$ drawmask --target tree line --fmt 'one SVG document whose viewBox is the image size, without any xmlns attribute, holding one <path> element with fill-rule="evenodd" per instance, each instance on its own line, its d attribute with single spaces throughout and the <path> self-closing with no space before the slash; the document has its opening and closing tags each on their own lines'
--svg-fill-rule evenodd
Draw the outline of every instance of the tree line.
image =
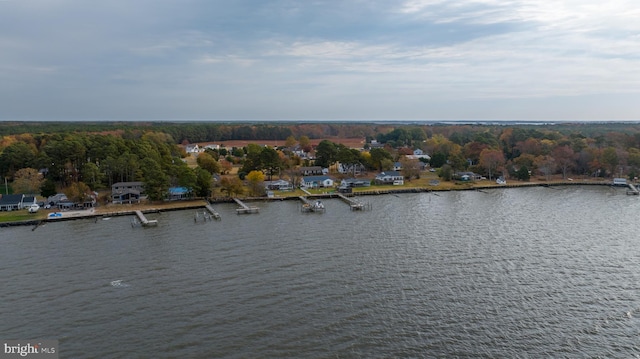
<svg viewBox="0 0 640 359">
<path fill-rule="evenodd" d="M 189 124 L 143 123 L 47 124 L 36 131 L 32 124 L 2 123 L 0 129 L 0 166 L 0 175 L 12 182 L 16 192 L 51 194 L 62 187 L 78 200 L 84 199 L 89 191 L 109 188 L 114 182 L 143 181 L 146 185 L 145 190 L 151 199 L 162 199 L 171 185 L 192 188 L 195 196 L 210 196 L 214 176 L 228 174 L 233 164 L 239 167 L 238 176 L 223 176 L 218 184 L 222 191 L 230 195 L 239 193 L 247 181 L 252 192 L 260 192 L 259 181 L 285 177 L 295 184 L 299 181 L 298 167 L 309 165 L 328 167 L 337 163 L 354 170 L 359 167 L 371 171 L 389 170 L 397 160 L 402 162 L 406 178 L 419 177 L 415 161 L 407 160 L 406 156 L 418 148 L 431 156 L 430 165 L 439 169 L 439 175 L 446 180 L 454 178 L 457 172 L 472 171 L 490 178 L 506 175 L 514 179 L 528 180 L 530 176 L 539 176 L 549 179 L 552 175 L 636 178 L 640 172 L 640 126 L 632 123 L 614 124 L 508 125 L 449 125 L 297 124 Z M 252 139 L 256 136 L 268 136 L 257 140 L 283 139 L 283 147 L 274 148 L 251 144 L 241 148 L 210 150 L 200 154 L 195 169 L 184 162 L 186 154 L 180 144 L 193 143 L 189 138 L 198 138 Z M 345 133 L 366 139 L 365 150 L 350 148 L 330 140 Z M 294 150 L 311 150 L 310 139 L 324 134 L 325 138 L 314 149 L 314 160 L 300 158 Z M 190 133 L 198 129 L 204 133 Z M 57 129 L 50 133 L 44 130 Z"/>
</svg>

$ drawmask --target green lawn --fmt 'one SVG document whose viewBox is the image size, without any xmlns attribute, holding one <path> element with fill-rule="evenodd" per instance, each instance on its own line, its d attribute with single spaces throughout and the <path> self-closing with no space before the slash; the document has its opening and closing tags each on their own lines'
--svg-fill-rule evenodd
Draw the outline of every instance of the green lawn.
<svg viewBox="0 0 640 359">
<path fill-rule="evenodd" d="M 19 210 L 17 211 L 4 211 L 0 212 L 0 222 L 12 222 L 32 220 L 38 220 L 43 219 L 47 216 L 44 212 L 40 213 L 32 214 L 25 210 Z"/>
</svg>

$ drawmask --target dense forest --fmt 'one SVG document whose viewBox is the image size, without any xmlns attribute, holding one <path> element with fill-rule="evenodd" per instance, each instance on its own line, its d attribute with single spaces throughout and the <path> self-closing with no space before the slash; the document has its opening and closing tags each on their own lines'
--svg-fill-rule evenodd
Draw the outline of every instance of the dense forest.
<svg viewBox="0 0 640 359">
<path fill-rule="evenodd" d="M 439 169 L 439 175 L 446 180 L 454 179 L 457 172 L 470 171 L 489 177 L 505 175 L 513 179 L 528 180 L 530 176 L 586 176 L 635 178 L 640 172 L 640 125 L 635 123 L 487 124 L 293 123 L 183 123 L 97 122 L 93 123 L 57 122 L 0 123 L 0 175 L 13 186 L 14 192 L 37 193 L 46 196 L 63 189 L 76 200 L 81 200 L 91 191 L 109 187 L 117 181 L 145 181 L 145 190 L 151 199 L 162 199 L 170 186 L 184 186 L 192 189 L 196 196 L 209 196 L 212 192 L 213 178 L 223 176 L 217 184 L 229 195 L 240 192 L 243 183 L 272 179 L 275 174 L 296 182 L 296 166 L 316 164 L 327 167 L 337 162 L 352 166 L 359 165 L 371 171 L 388 170 L 395 161 L 402 161 L 406 178 L 416 176 L 414 163 L 405 158 L 418 148 L 430 156 L 430 166 Z M 196 166 L 186 165 L 183 145 L 194 143 L 213 143 L 228 140 L 249 140 L 257 143 L 241 148 L 209 150 L 199 155 Z M 349 148 L 335 142 L 340 138 L 354 138 L 367 139 L 364 148 Z M 282 140 L 284 145 L 278 148 L 259 146 L 259 140 Z M 299 149 L 313 152 L 314 161 L 299 156 Z M 238 175 L 226 176 L 234 164 L 239 168 Z M 318 146 L 310 146 L 309 139 L 323 139 Z"/>
</svg>

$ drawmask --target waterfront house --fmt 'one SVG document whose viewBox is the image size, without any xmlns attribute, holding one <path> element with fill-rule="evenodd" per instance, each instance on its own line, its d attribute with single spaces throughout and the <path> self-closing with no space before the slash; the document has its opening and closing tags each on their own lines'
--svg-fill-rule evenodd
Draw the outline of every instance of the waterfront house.
<svg viewBox="0 0 640 359">
<path fill-rule="evenodd" d="M 266 189 L 269 190 L 292 191 L 293 190 L 293 186 L 291 182 L 285 180 L 279 179 L 280 180 L 270 181 L 265 181 L 264 184 Z"/>
<path fill-rule="evenodd" d="M 170 187 L 168 191 L 169 193 L 169 200 L 178 200 L 187 199 L 191 197 L 192 192 L 189 188 L 185 187 Z"/>
<path fill-rule="evenodd" d="M 301 187 L 312 188 L 328 188 L 333 187 L 334 181 L 331 177 L 327 176 L 307 176 L 302 178 Z"/>
<path fill-rule="evenodd" d="M 340 184 L 341 189 L 342 188 L 347 188 L 364 187 L 368 187 L 371 185 L 370 180 L 366 179 L 346 178 L 348 179 L 343 179 Z"/>
<path fill-rule="evenodd" d="M 0 196 L 0 211 L 10 211 L 17 210 L 23 208 L 23 202 L 24 194 L 5 194 Z"/>
<path fill-rule="evenodd" d="M 67 197 L 64 193 L 58 193 L 56 194 L 48 197 L 46 203 L 50 206 L 52 207 L 57 206 L 58 203 L 62 201 L 66 201 L 68 200 Z"/>
<path fill-rule="evenodd" d="M 614 178 L 612 184 L 615 186 L 627 186 L 627 180 L 624 178 Z"/>
<path fill-rule="evenodd" d="M 393 166 L 393 170 L 396 171 L 401 171 L 403 167 L 402 168 L 402 163 L 398 161 L 396 162 L 394 162 Z"/>
<path fill-rule="evenodd" d="M 460 180 L 461 181 L 472 181 L 481 180 L 482 176 L 473 172 L 457 172 L 454 177 Z"/>
<path fill-rule="evenodd" d="M 112 185 L 112 202 L 116 204 L 129 203 L 140 203 L 141 196 L 144 191 L 144 186 L 143 182 L 135 181 L 137 182 L 119 182 Z"/>
<path fill-rule="evenodd" d="M 385 171 L 377 175 L 374 180 L 376 184 L 383 184 L 404 185 L 404 177 L 400 172 L 396 171 Z"/>
<path fill-rule="evenodd" d="M 21 208 L 29 208 L 31 205 L 36 204 L 37 204 L 37 200 L 36 196 L 32 195 L 24 195 Z"/>
</svg>

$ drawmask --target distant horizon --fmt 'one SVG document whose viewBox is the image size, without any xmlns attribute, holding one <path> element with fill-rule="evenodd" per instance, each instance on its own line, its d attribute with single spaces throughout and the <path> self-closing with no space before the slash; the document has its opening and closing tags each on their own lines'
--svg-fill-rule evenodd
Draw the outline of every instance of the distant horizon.
<svg viewBox="0 0 640 359">
<path fill-rule="evenodd" d="M 431 125 L 435 124 L 456 125 L 460 124 L 499 125 L 534 125 L 557 124 L 632 124 L 636 123 L 640 124 L 640 120 L 530 120 L 471 120 L 467 119 L 453 120 L 402 120 L 398 119 L 388 120 L 341 120 L 337 119 L 315 120 L 316 119 L 297 120 L 281 119 L 229 120 L 211 119 L 213 120 L 199 119 L 170 119 L 150 120 L 146 119 L 124 120 L 117 120 L 99 119 L 95 120 L 81 119 L 60 120 L 56 119 L 24 120 L 16 120 L 0 119 L 0 124 L 7 123 L 36 123 L 40 122 L 55 123 L 209 123 L 232 124 L 276 124 L 280 123 L 287 124 L 301 124 L 326 123 L 347 124 L 351 123 L 358 124 L 372 124 Z"/>
</svg>

